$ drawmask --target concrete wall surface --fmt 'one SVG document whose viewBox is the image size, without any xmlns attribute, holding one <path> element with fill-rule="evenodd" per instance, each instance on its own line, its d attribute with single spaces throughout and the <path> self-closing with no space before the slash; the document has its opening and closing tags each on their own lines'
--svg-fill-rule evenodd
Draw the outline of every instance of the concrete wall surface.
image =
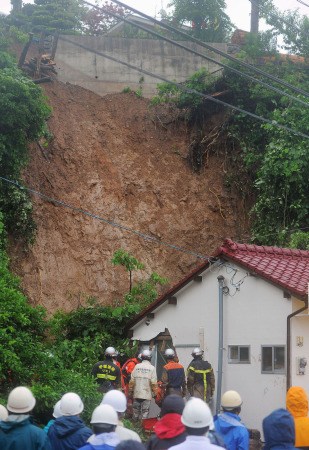
<svg viewBox="0 0 309 450">
<path fill-rule="evenodd" d="M 139 86 L 139 79 L 144 76 L 143 89 L 143 96 L 150 97 L 156 93 L 156 85 L 161 81 L 145 75 L 122 64 L 110 60 L 92 52 L 95 51 L 101 52 L 133 65 L 164 77 L 171 81 L 182 82 L 199 69 L 204 67 L 210 72 L 218 71 L 219 66 L 193 54 L 161 40 L 143 39 L 130 39 L 106 36 L 99 37 L 91 36 L 60 36 L 55 59 L 59 80 L 81 86 L 101 95 L 120 92 L 126 87 L 136 90 Z M 191 42 L 183 42 L 183 44 L 218 61 L 223 58 Z M 222 51 L 227 52 L 227 44 L 211 44 Z M 73 41 L 69 43 L 63 39 Z"/>
</svg>

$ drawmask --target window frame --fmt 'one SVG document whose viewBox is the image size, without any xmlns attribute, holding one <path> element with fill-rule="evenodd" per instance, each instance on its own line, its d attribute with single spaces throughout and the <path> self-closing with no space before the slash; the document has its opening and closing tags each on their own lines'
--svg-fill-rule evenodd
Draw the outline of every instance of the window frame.
<svg viewBox="0 0 309 450">
<path fill-rule="evenodd" d="M 266 344 L 261 346 L 261 373 L 264 374 L 278 374 L 285 375 L 286 373 L 286 345 L 272 345 Z M 272 369 L 270 370 L 263 370 L 263 349 L 265 348 L 271 348 L 272 350 L 272 356 L 271 354 L 272 362 Z M 283 369 L 275 369 L 275 349 L 277 349 L 278 348 L 282 349 L 284 350 L 283 357 L 284 357 L 283 364 Z"/>
<path fill-rule="evenodd" d="M 231 364 L 251 364 L 251 349 L 250 345 L 228 345 L 228 363 Z M 248 349 L 248 360 L 243 361 L 241 360 L 240 359 L 240 350 L 241 348 L 245 348 Z M 233 347 L 237 347 L 238 352 L 238 356 L 237 359 L 232 359 L 231 356 L 231 348 Z"/>
</svg>

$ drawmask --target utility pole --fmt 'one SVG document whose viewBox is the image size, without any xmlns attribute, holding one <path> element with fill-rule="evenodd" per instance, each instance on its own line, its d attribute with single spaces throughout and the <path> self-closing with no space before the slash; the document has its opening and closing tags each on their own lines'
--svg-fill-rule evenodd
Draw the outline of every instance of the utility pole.
<svg viewBox="0 0 309 450">
<path fill-rule="evenodd" d="M 259 0 L 250 0 L 251 2 L 251 27 L 250 29 L 251 33 L 257 34 L 259 30 Z"/>
</svg>

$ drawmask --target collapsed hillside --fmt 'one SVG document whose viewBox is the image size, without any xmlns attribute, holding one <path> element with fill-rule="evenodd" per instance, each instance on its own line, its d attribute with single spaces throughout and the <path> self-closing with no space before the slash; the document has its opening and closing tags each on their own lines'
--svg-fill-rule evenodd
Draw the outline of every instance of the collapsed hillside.
<svg viewBox="0 0 309 450">
<path fill-rule="evenodd" d="M 239 241 L 246 240 L 248 228 L 245 207 L 236 196 L 225 189 L 226 165 L 221 153 L 207 155 L 207 162 L 198 174 L 193 172 L 187 161 L 187 153 L 189 134 L 184 123 L 161 119 L 149 106 L 149 100 L 138 98 L 134 93 L 109 95 L 101 97 L 80 87 L 56 82 L 44 87 L 54 112 L 48 124 L 54 139 L 44 151 L 34 144 L 30 150 L 30 162 L 24 174 L 25 185 L 48 196 L 159 239 L 209 256 L 227 236 Z M 189 270 L 201 261 L 197 258 L 146 240 L 139 236 L 41 198 L 34 195 L 33 200 L 37 234 L 34 245 L 26 250 L 16 243 L 10 249 L 12 270 L 21 277 L 23 290 L 33 304 L 42 304 L 50 313 L 59 308 L 70 310 L 83 303 L 88 296 L 96 297 L 101 303 L 110 303 L 120 299 L 129 286 L 128 275 L 121 267 L 115 267 L 110 263 L 113 253 L 123 247 L 146 265 L 145 274 L 155 271 L 169 279 L 170 283 L 177 281 Z M 219 113 L 212 122 L 223 120 Z"/>
</svg>

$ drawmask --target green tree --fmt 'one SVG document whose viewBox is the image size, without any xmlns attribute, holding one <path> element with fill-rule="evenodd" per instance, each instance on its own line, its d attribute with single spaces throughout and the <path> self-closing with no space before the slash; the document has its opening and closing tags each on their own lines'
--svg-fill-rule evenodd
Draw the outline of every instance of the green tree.
<svg viewBox="0 0 309 450">
<path fill-rule="evenodd" d="M 172 14 L 172 21 L 180 25 L 186 25 L 190 27 L 188 31 L 192 36 L 205 42 L 226 42 L 228 39 L 232 30 L 232 24 L 229 18 L 224 11 L 226 5 L 225 0 L 172 0 L 168 6 L 174 8 Z"/>
<path fill-rule="evenodd" d="M 34 4 L 27 3 L 23 5 L 21 11 L 17 11 L 13 10 L 8 18 L 8 22 L 14 25 L 21 27 L 26 31 L 52 33 L 56 31 L 67 33 L 76 33 L 81 32 L 82 26 L 82 18 L 86 10 L 79 0 L 34 0 Z"/>
<path fill-rule="evenodd" d="M 7 51 L 10 40 L 2 36 L 0 28 L 0 173 L 3 178 L 20 181 L 20 173 L 27 163 L 28 157 L 28 144 L 37 139 L 46 131 L 46 120 L 51 113 L 41 89 L 28 78 L 18 69 L 14 60 Z M 1 180 L 0 187 L 0 209 L 4 214 L 3 219 L 7 230 L 27 239 L 31 239 L 35 226 L 31 218 L 32 207 L 28 194 L 14 185 Z"/>
<path fill-rule="evenodd" d="M 127 272 L 129 272 L 129 289 L 131 293 L 132 287 L 132 275 L 134 270 L 140 270 L 144 269 L 144 265 L 140 262 L 132 255 L 123 249 L 120 249 L 115 252 L 111 261 L 113 265 L 117 266 L 120 265 L 124 267 Z"/>
</svg>

